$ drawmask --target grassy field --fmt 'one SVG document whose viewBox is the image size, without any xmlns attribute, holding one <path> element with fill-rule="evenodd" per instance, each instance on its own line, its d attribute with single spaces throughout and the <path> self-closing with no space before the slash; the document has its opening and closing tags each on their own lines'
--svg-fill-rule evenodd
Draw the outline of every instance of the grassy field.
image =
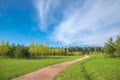
<svg viewBox="0 0 120 80">
<path fill-rule="evenodd" d="M 55 77 L 54 80 L 120 80 L 120 58 L 108 58 L 104 57 L 104 55 L 99 54 L 97 55 L 92 55 L 91 58 L 85 60 L 81 62 L 76 62 L 78 63 L 73 64 L 70 66 L 66 68 Z"/>
<path fill-rule="evenodd" d="M 12 78 L 26 73 L 39 69 L 49 65 L 64 61 L 71 60 L 81 57 L 82 56 L 62 56 L 58 57 L 56 56 L 54 57 L 49 57 L 41 59 L 30 59 L 32 60 L 28 59 L 30 60 L 26 59 L 9 59 L 11 58 L 7 59 L 4 59 L 0 58 L 0 80 L 8 80 Z"/>
</svg>

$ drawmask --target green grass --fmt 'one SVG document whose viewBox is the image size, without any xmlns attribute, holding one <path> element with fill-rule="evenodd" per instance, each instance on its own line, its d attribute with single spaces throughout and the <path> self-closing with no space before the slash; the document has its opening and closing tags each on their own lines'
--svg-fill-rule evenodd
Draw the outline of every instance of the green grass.
<svg viewBox="0 0 120 80">
<path fill-rule="evenodd" d="M 55 80 L 120 80 L 120 58 L 107 58 L 103 56 L 105 55 L 99 54 L 97 55 L 91 55 L 91 58 L 85 60 L 80 62 L 75 63 L 66 68 L 57 75 L 54 79 Z"/>
<path fill-rule="evenodd" d="M 16 77 L 20 75 L 22 75 L 26 73 L 28 73 L 32 71 L 34 71 L 38 69 L 42 68 L 49 65 L 64 61 L 75 59 L 81 57 L 79 56 L 63 56 L 57 57 L 59 56 L 55 56 L 53 57 L 49 57 L 41 59 L 40 58 L 36 59 L 30 59 L 32 60 L 28 59 L 13 59 L 7 58 L 9 59 L 0 58 L 0 80 L 8 80 L 12 78 Z"/>
</svg>

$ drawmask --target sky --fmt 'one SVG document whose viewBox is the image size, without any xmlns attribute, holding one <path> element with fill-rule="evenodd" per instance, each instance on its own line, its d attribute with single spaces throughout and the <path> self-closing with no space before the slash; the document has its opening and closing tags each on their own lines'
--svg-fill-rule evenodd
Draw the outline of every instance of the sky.
<svg viewBox="0 0 120 80">
<path fill-rule="evenodd" d="M 10 43 L 29 45 L 29 44 L 31 40 L 45 44 L 47 43 L 51 46 L 56 46 L 54 47 L 61 46 L 103 46 L 106 41 L 111 37 L 114 39 L 119 35 L 120 35 L 120 0 L 0 0 L 0 40 L 10 41 Z"/>
</svg>

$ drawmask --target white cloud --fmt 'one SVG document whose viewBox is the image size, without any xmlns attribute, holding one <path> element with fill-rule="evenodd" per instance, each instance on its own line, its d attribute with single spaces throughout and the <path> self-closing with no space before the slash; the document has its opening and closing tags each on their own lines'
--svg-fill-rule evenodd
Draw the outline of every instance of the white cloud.
<svg viewBox="0 0 120 80">
<path fill-rule="evenodd" d="M 38 12 L 39 24 L 40 30 L 44 31 L 45 30 L 46 30 L 48 26 L 47 23 L 47 19 L 51 17 L 52 16 L 51 12 L 55 10 L 54 9 L 58 8 L 56 7 L 59 6 L 60 3 L 59 0 L 37 0 L 35 1 L 35 5 L 36 7 Z"/>
<path fill-rule="evenodd" d="M 76 4 L 77 2 L 75 4 L 73 3 L 72 5 L 68 6 L 64 12 L 64 16 L 63 19 L 58 26 L 57 26 L 52 35 L 52 40 L 56 41 L 57 42 L 61 42 L 65 44 L 84 44 L 93 45 L 91 44 L 99 45 L 103 45 L 106 40 L 110 37 L 114 37 L 115 38 L 119 33 L 120 35 L 120 24 L 118 25 L 116 24 L 120 23 L 120 5 L 120 0 L 86 0 L 84 4 L 81 6 L 78 5 L 80 4 Z M 76 6 L 78 7 L 73 7 Z"/>
</svg>

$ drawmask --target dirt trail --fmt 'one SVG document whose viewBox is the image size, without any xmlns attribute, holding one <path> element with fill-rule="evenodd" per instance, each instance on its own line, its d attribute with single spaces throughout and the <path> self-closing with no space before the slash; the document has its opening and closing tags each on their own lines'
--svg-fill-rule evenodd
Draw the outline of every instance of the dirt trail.
<svg viewBox="0 0 120 80">
<path fill-rule="evenodd" d="M 70 61 L 63 62 L 49 66 L 38 70 L 24 75 L 18 77 L 11 80 L 52 80 L 55 75 L 66 67 L 74 63 L 85 59 L 89 57 L 90 56 L 85 56 L 85 57 Z"/>
</svg>

